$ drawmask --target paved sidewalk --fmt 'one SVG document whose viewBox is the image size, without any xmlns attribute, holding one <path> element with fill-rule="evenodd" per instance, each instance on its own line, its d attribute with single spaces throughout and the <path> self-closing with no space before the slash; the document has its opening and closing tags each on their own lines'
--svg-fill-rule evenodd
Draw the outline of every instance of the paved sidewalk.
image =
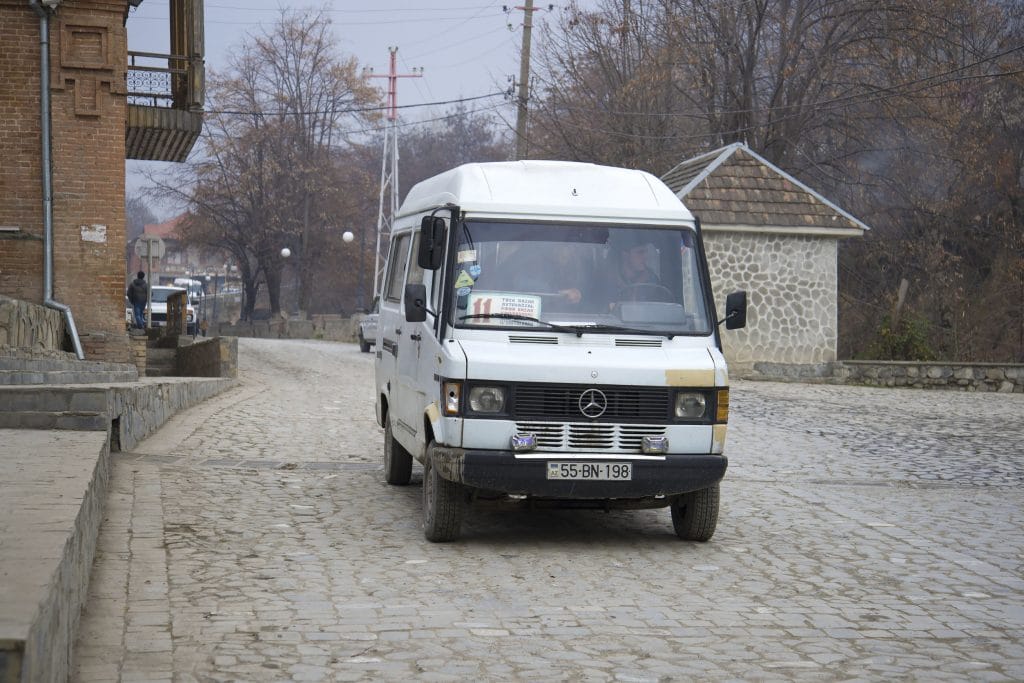
<svg viewBox="0 0 1024 683">
<path fill-rule="evenodd" d="M 131 448 L 183 406 L 191 405 L 234 384 L 234 379 L 204 378 L 153 378 L 119 381 L 136 373 L 108 368 L 94 373 L 92 382 L 77 384 L 0 385 L 0 680 L 64 680 L 69 676 L 72 650 L 81 609 L 85 601 L 110 475 L 110 449 L 121 445 Z M 70 373 L 60 370 L 56 374 L 63 379 Z"/>
<path fill-rule="evenodd" d="M 75 659 L 74 681 L 591 680 L 595 681 L 908 679 L 1011 681 L 1024 679 L 1024 530 L 1024 396 L 735 382 L 719 532 L 708 545 L 676 540 L 667 511 L 473 510 L 459 544 L 430 545 L 420 532 L 420 473 L 407 488 L 386 486 L 380 470 L 381 433 L 373 421 L 371 358 L 351 345 L 296 341 L 240 340 L 240 386 L 175 417 L 163 430 L 114 460 L 111 494 Z"/>
</svg>

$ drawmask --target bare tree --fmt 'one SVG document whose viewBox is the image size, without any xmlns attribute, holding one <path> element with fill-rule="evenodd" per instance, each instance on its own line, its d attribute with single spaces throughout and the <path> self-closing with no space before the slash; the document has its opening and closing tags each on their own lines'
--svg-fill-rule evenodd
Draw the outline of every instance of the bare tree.
<svg viewBox="0 0 1024 683">
<path fill-rule="evenodd" d="M 539 53 L 532 140 L 541 142 L 543 155 L 638 167 L 660 174 L 681 159 L 734 141 L 744 141 L 772 161 L 836 200 L 875 228 L 866 240 L 843 243 L 841 250 L 841 349 L 850 354 L 870 353 L 882 337 L 899 337 L 886 320 L 901 281 L 910 285 L 901 325 L 918 324 L 922 348 L 950 358 L 1012 358 L 1024 355 L 1024 305 L 1017 305 L 1024 283 L 1021 266 L 1022 112 L 1024 35 L 1020 0 L 605 0 L 596 11 L 567 10 L 549 31 Z"/>
<path fill-rule="evenodd" d="M 288 261 L 298 278 L 298 307 L 309 311 L 314 274 L 330 251 L 316 246 L 332 238 L 341 239 L 336 228 L 337 214 L 346 203 L 346 186 L 337 182 L 347 153 L 357 154 L 352 131 L 361 131 L 377 119 L 378 93 L 360 74 L 356 60 L 335 53 L 329 20 L 321 13 L 282 11 L 279 21 L 268 31 L 250 37 L 234 55 L 225 74 L 211 74 L 208 84 L 209 100 L 201 151 L 172 183 L 164 183 L 164 193 L 186 195 L 193 215 L 184 231 L 188 239 L 229 250 L 239 263 L 245 285 L 244 317 L 251 316 L 260 283 L 265 281 L 272 314 L 281 311 L 282 248 L 288 248 L 294 256 Z"/>
</svg>

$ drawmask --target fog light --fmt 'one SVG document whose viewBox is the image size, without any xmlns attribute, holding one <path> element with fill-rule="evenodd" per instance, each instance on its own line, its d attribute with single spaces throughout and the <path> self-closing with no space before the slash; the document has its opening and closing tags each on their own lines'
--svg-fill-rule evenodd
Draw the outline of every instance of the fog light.
<svg viewBox="0 0 1024 683">
<path fill-rule="evenodd" d="M 646 454 L 664 454 L 668 452 L 669 446 L 669 442 L 668 437 L 663 435 L 653 436 L 648 435 L 642 437 L 641 448 L 642 452 Z"/>
<path fill-rule="evenodd" d="M 517 433 L 511 437 L 511 447 L 514 452 L 528 452 L 534 450 L 537 445 L 537 438 L 535 434 L 523 434 Z"/>
</svg>

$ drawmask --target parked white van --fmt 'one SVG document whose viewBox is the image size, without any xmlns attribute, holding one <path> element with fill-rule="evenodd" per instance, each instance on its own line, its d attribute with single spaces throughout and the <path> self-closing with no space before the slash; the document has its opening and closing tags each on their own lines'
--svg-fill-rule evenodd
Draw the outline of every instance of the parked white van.
<svg viewBox="0 0 1024 683">
<path fill-rule="evenodd" d="M 705 541 L 713 536 L 719 514 L 719 483 L 726 471 L 725 443 L 729 385 L 718 329 L 722 320 L 730 330 L 746 324 L 746 292 L 729 295 L 723 320 L 716 318 L 698 222 L 661 181 L 645 172 L 570 162 L 526 161 L 464 165 L 413 186 L 395 219 L 381 291 L 375 371 L 377 421 L 385 429 L 384 472 L 389 485 L 409 484 L 413 457 L 423 465 L 423 528 L 428 541 L 451 541 L 459 536 L 464 512 L 478 499 L 512 499 L 539 505 L 608 508 L 670 507 L 674 530 L 683 539 Z"/>
</svg>

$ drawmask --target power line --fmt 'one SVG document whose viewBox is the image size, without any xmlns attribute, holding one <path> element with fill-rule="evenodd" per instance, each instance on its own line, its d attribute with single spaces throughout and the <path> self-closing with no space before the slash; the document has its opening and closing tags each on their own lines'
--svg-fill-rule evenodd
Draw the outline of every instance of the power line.
<svg viewBox="0 0 1024 683">
<path fill-rule="evenodd" d="M 204 111 L 206 114 L 260 116 L 298 116 L 365 113 L 383 111 L 392 109 L 391 105 L 377 105 L 379 106 L 344 109 L 313 110 L 303 111 L 272 111 L 213 109 Z M 397 105 L 393 109 L 405 109 L 456 104 L 496 97 L 504 97 L 505 92 L 495 92 L 483 95 L 417 104 Z"/>
<path fill-rule="evenodd" d="M 398 12 L 424 12 L 477 10 L 491 8 L 494 3 L 490 5 L 480 5 L 449 7 L 416 7 L 377 9 L 317 9 L 318 12 L 334 14 L 364 14 L 385 13 L 392 14 Z M 280 12 L 280 8 L 260 8 L 232 6 L 206 3 L 205 8 L 211 8 L 246 11 Z"/>
<path fill-rule="evenodd" d="M 756 123 L 731 130 L 696 134 L 678 135 L 653 135 L 637 133 L 630 133 L 604 128 L 595 128 L 566 121 L 565 124 L 578 130 L 604 134 L 613 137 L 642 140 L 687 140 L 747 133 L 797 117 L 799 113 L 790 113 L 763 123 Z M 851 104 L 855 98 L 864 103 L 880 101 L 904 94 L 894 90 L 896 86 L 870 92 L 801 105 L 804 109 L 834 109 L 840 104 Z M 697 119 L 706 119 L 710 116 L 719 116 L 731 113 L 770 113 L 786 109 L 794 109 L 793 105 L 757 110 L 712 111 L 692 114 L 654 113 L 638 113 L 639 115 L 665 117 L 675 117 L 679 116 Z M 1000 78 L 1024 74 L 1023 69 L 997 74 L 982 74 L 948 79 L 932 83 L 926 83 L 913 92 L 940 86 L 949 83 L 988 78 Z M 577 111 L 619 114 L 591 108 L 563 107 L 569 111 Z M 629 115 L 627 111 L 620 115 Z"/>
<path fill-rule="evenodd" d="M 589 107 L 564 107 L 564 110 L 600 113 L 621 116 L 704 119 L 709 113 L 717 116 L 735 114 L 766 114 L 807 107 L 818 108 L 841 104 L 855 103 L 859 100 L 874 101 L 882 99 L 879 95 L 883 93 L 890 93 L 894 96 L 899 95 L 905 88 L 907 94 L 948 83 L 983 78 L 999 78 L 1021 74 L 1021 70 L 991 74 L 979 74 L 947 79 L 934 83 L 928 81 L 946 77 L 979 66 L 1024 49 L 1024 45 L 1020 45 L 969 64 L 890 86 L 886 86 L 805 104 L 782 105 L 771 107 L 722 110 L 707 113 L 669 112 L 647 112 L 603 110 Z M 913 91 L 911 88 L 919 85 L 924 86 Z"/>
<path fill-rule="evenodd" d="M 408 24 L 411 19 L 404 19 L 359 21 L 351 21 L 347 20 L 339 24 L 341 27 L 362 26 L 377 26 L 401 24 Z M 240 26 L 261 26 L 265 24 L 265 20 L 247 21 L 234 21 L 210 19 L 206 18 L 204 24 L 210 24 Z M 446 17 L 429 17 L 430 22 L 462 22 L 458 26 L 470 21 L 486 18 L 482 16 L 474 16 L 467 19 L 460 16 L 450 16 Z M 132 20 L 169 22 L 169 17 L 161 16 L 133 16 Z M 422 18 L 423 22 L 429 18 Z M 451 26 L 445 30 L 451 30 Z"/>
<path fill-rule="evenodd" d="M 495 104 L 425 119 L 415 121 L 403 122 L 398 122 L 395 124 L 397 128 L 406 128 L 420 126 L 431 123 L 439 122 L 466 115 L 479 114 L 496 110 L 506 105 L 503 101 Z M 382 125 L 353 129 L 342 130 L 338 133 L 345 135 L 357 135 L 373 133 L 378 133 L 385 130 L 390 126 Z"/>
</svg>

